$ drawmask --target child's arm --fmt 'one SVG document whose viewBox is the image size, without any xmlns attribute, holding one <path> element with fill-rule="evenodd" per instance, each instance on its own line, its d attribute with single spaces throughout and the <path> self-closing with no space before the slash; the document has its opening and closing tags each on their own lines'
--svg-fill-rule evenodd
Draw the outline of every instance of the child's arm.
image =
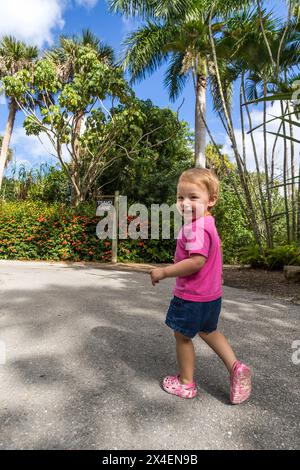
<svg viewBox="0 0 300 470">
<path fill-rule="evenodd" d="M 173 265 L 163 268 L 156 268 L 151 271 L 151 280 L 153 286 L 161 280 L 166 279 L 164 278 L 170 277 L 185 276 L 193 274 L 201 269 L 205 263 L 206 259 L 204 256 L 196 254 L 190 256 L 190 258 L 181 261 Z"/>
</svg>

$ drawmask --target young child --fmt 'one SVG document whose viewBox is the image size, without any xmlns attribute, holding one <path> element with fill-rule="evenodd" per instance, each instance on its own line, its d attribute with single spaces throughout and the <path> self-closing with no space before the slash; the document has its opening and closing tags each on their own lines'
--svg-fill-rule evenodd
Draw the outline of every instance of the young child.
<svg viewBox="0 0 300 470">
<path fill-rule="evenodd" d="M 183 215 L 190 211 L 190 222 L 182 226 L 178 235 L 174 263 L 171 267 L 156 268 L 150 272 L 153 286 L 161 280 L 170 277 L 176 277 L 176 283 L 165 321 L 168 326 L 173 329 L 176 341 L 176 350 L 179 373 L 173 376 L 167 376 L 163 381 L 163 387 L 166 392 L 185 398 L 194 398 L 197 393 L 197 387 L 194 381 L 195 353 L 192 339 L 198 334 L 217 354 L 221 358 L 230 373 L 230 400 L 232 404 L 238 404 L 247 400 L 251 392 L 251 376 L 250 369 L 244 364 L 238 361 L 230 345 L 224 335 L 216 330 L 221 309 L 222 295 L 222 260 L 221 241 L 216 228 L 214 216 L 211 215 L 211 210 L 218 200 L 219 194 L 219 180 L 212 170 L 200 168 L 193 168 L 182 173 L 179 179 L 177 189 L 177 207 L 179 211 Z"/>
</svg>

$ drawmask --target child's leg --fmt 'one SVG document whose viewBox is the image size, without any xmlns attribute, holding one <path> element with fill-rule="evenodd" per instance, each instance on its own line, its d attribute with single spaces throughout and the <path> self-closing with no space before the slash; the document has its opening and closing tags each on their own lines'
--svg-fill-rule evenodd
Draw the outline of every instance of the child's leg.
<svg viewBox="0 0 300 470">
<path fill-rule="evenodd" d="M 174 331 L 174 333 L 176 340 L 176 350 L 178 366 L 179 366 L 180 382 L 184 384 L 192 383 L 193 382 L 195 363 L 195 352 L 193 342 L 191 339 L 185 336 L 178 332 Z"/>
<path fill-rule="evenodd" d="M 221 333 L 217 331 L 210 332 L 212 333 L 199 332 L 199 336 L 217 353 L 226 366 L 229 372 L 231 372 L 232 367 L 234 363 L 237 359 L 228 341 L 225 336 Z"/>
</svg>

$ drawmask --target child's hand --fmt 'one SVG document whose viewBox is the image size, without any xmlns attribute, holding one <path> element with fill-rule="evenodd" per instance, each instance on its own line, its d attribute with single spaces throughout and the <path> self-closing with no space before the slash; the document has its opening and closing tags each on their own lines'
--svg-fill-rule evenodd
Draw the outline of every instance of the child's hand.
<svg viewBox="0 0 300 470">
<path fill-rule="evenodd" d="M 156 283 L 159 283 L 159 281 L 164 279 L 165 277 L 164 268 L 155 268 L 155 269 L 150 272 L 152 284 L 154 287 Z"/>
</svg>

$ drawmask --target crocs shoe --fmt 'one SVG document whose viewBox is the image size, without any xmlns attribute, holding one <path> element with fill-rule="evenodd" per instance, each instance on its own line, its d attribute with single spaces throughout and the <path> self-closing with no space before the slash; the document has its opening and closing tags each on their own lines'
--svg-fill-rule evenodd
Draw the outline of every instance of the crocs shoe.
<svg viewBox="0 0 300 470">
<path fill-rule="evenodd" d="M 231 371 L 230 378 L 230 400 L 232 404 L 239 404 L 247 400 L 250 396 L 252 387 L 251 382 L 251 373 L 249 368 L 244 364 L 239 361 L 236 361 L 233 366 Z"/>
<path fill-rule="evenodd" d="M 168 393 L 184 398 L 194 398 L 197 394 L 197 389 L 195 381 L 189 384 L 181 384 L 179 380 L 180 375 L 178 374 L 179 375 L 165 377 L 163 381 L 163 389 Z"/>
</svg>

